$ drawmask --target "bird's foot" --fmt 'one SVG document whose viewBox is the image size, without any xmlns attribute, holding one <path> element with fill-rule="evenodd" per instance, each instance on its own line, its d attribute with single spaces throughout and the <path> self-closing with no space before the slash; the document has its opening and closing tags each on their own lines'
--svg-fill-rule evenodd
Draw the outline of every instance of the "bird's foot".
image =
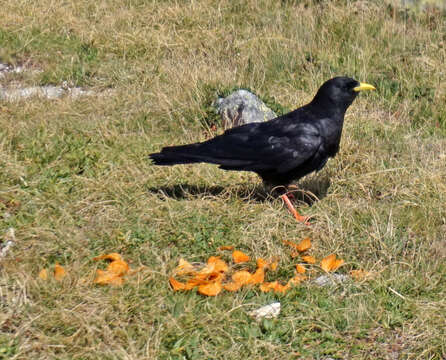
<svg viewBox="0 0 446 360">
<path fill-rule="evenodd" d="M 287 194 L 283 194 L 281 197 L 284 202 L 291 213 L 295 218 L 298 222 L 301 222 L 308 226 L 310 226 L 309 219 L 308 217 L 300 215 L 291 202 L 288 195 Z"/>
</svg>

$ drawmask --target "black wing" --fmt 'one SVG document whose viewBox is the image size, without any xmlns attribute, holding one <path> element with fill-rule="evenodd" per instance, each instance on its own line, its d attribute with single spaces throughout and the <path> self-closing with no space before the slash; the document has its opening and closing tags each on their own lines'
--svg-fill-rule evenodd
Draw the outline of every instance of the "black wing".
<svg viewBox="0 0 446 360">
<path fill-rule="evenodd" d="M 267 123 L 251 124 L 231 129 L 213 139 L 200 144 L 200 155 L 203 161 L 219 164 L 222 169 L 232 170 L 267 171 L 274 171 L 280 173 L 285 173 L 301 165 L 314 156 L 322 146 L 322 139 L 317 128 L 309 123 L 285 124 L 275 121 Z"/>
</svg>

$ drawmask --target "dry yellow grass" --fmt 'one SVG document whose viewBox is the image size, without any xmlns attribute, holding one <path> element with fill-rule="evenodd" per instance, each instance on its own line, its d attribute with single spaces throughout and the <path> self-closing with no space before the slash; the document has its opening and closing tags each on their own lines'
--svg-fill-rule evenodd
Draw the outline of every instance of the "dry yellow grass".
<svg viewBox="0 0 446 360">
<path fill-rule="evenodd" d="M 21 202 L 16 209 L 1 204 L 0 235 L 10 227 L 16 228 L 16 245 L 0 263 L 0 358 L 25 359 L 67 358 L 94 359 L 215 359 L 230 358 L 443 359 L 446 355 L 444 322 L 446 286 L 446 212 L 445 71 L 445 14 L 434 9 L 418 13 L 375 1 L 191 1 L 111 1 L 22 1 L 3 3 L 0 10 L 0 59 L 43 71 L 9 75 L 1 80 L 4 86 L 18 83 L 29 85 L 67 82 L 104 93 L 97 96 L 53 101 L 36 99 L 15 103 L 0 103 L 0 200 Z M 169 144 L 200 140 L 209 136 L 206 123 L 210 102 L 220 93 L 237 86 L 248 87 L 261 96 L 290 109 L 306 103 L 325 79 L 346 74 L 377 85 L 377 93 L 358 98 L 348 112 L 339 155 L 321 172 L 302 180 L 300 186 L 320 198 L 311 205 L 303 203 L 299 210 L 315 219 L 311 230 L 295 222 L 278 199 L 259 200 L 260 182 L 253 174 L 222 171 L 209 165 L 156 168 L 147 161 L 147 154 Z M 347 263 L 339 272 L 362 268 L 376 272 L 376 278 L 364 283 L 349 282 L 336 288 L 319 288 L 309 282 L 281 296 L 248 290 L 208 299 L 193 293 L 173 294 L 166 280 L 181 256 L 191 261 L 204 261 L 222 245 L 233 244 L 255 258 L 279 257 L 278 277 L 289 278 L 295 266 L 282 243 L 284 239 L 296 241 L 310 235 L 317 258 L 334 252 Z M 133 268 L 147 267 L 130 278 L 122 288 L 95 287 L 92 283 L 97 265 L 91 258 L 106 252 L 120 252 Z M 254 322 L 246 312 L 277 300 L 283 304 L 279 319 Z M 37 278 L 42 267 L 52 269 L 57 261 L 69 272 L 62 282 Z"/>
</svg>

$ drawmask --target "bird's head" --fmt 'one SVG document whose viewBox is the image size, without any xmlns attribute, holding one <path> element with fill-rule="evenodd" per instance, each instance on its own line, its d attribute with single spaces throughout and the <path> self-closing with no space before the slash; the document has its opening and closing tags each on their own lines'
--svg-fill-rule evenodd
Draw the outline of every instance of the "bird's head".
<svg viewBox="0 0 446 360">
<path fill-rule="evenodd" d="M 347 77 L 335 77 L 325 82 L 319 89 L 312 103 L 316 102 L 318 107 L 328 107 L 332 108 L 334 106 L 340 110 L 345 112 L 356 97 L 360 91 L 369 90 L 375 90 L 375 87 L 366 83 L 361 83 L 354 79 Z"/>
</svg>

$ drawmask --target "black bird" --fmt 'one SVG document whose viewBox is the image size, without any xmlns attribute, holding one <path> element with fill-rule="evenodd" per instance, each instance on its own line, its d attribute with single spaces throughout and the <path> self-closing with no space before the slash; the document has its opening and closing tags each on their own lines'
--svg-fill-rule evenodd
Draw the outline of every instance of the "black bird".
<svg viewBox="0 0 446 360">
<path fill-rule="evenodd" d="M 197 163 L 203 162 L 217 164 L 224 170 L 252 171 L 256 173 L 263 179 L 264 183 L 270 186 L 286 186 L 312 172 L 321 170 L 330 157 L 334 157 L 339 150 L 341 136 L 345 113 L 347 109 L 355 99 L 359 91 L 376 89 L 371 85 L 359 82 L 349 77 L 336 77 L 325 82 L 320 88 L 311 102 L 291 112 L 266 122 L 252 123 L 230 129 L 208 141 L 186 145 L 165 147 L 158 153 L 154 153 L 149 155 L 156 165 L 167 165 Z"/>
</svg>

